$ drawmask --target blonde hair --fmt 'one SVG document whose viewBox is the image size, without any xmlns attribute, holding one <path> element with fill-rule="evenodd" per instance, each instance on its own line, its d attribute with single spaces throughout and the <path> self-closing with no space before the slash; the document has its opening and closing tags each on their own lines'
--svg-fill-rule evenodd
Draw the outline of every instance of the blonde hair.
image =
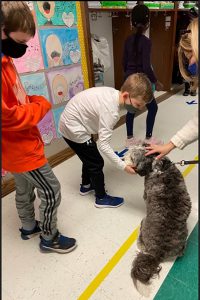
<svg viewBox="0 0 200 300">
<path fill-rule="evenodd" d="M 187 71 L 186 66 L 186 61 L 189 60 L 188 57 L 188 55 L 192 55 L 193 50 L 192 49 L 191 42 L 191 38 L 187 32 L 186 34 L 182 35 L 182 36 L 179 43 L 178 51 L 179 67 L 181 74 L 185 80 L 190 81 L 194 80 L 193 79 L 189 72 Z"/>
<path fill-rule="evenodd" d="M 145 103 L 149 103 L 153 98 L 153 92 L 151 83 L 147 76 L 143 73 L 136 73 L 131 75 L 125 80 L 125 81 L 121 88 L 121 92 L 128 92 L 131 98 L 135 98 L 139 100 L 142 99 Z"/>
<path fill-rule="evenodd" d="M 198 29 L 199 31 L 198 26 L 198 18 L 196 18 L 189 24 L 188 29 L 192 30 L 191 31 L 191 44 L 194 54 L 195 58 L 198 64 L 198 40 L 199 34 Z"/>
<path fill-rule="evenodd" d="M 35 34 L 35 30 L 36 30 L 33 16 L 26 2 L 24 1 L 2 1 L 1 4 L 1 8 L 3 16 L 3 22 L 4 30 L 7 35 L 11 32 L 15 32 L 20 31 L 24 33 L 30 34 L 33 37 Z"/>
<path fill-rule="evenodd" d="M 178 52 L 179 67 L 181 74 L 186 81 L 192 82 L 195 87 L 197 87 L 198 83 L 198 75 L 194 76 L 190 76 L 192 75 L 187 71 L 186 66 L 186 60 L 188 55 L 193 53 L 196 61 L 196 64 L 198 64 L 198 20 L 196 17 L 189 25 L 187 29 L 191 31 L 190 32 L 183 35 L 182 35 L 179 43 Z"/>
</svg>

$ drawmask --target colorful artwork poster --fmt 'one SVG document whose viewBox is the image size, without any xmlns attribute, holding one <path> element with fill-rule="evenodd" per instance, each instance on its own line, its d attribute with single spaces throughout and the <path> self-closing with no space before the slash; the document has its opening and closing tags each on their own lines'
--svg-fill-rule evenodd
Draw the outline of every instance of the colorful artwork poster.
<svg viewBox="0 0 200 300">
<path fill-rule="evenodd" d="M 57 135 L 58 138 L 61 138 L 62 137 L 58 130 L 58 128 L 60 117 L 65 108 L 65 106 L 62 106 L 56 109 L 53 109 L 53 112 L 55 124 Z"/>
<path fill-rule="evenodd" d="M 20 77 L 21 81 L 23 86 L 25 90 L 28 95 L 39 95 L 43 96 L 48 100 L 50 101 L 47 85 L 44 73 L 34 73 L 36 74 L 22 75 Z"/>
<path fill-rule="evenodd" d="M 48 29 L 40 29 L 39 32 L 40 37 L 45 68 L 49 68 L 54 67 L 65 65 L 75 64 L 80 62 L 81 55 L 77 28 L 70 28 L 72 29 L 64 28 L 50 28 Z"/>
<path fill-rule="evenodd" d="M 84 82 L 82 74 L 82 70 L 81 66 L 75 66 L 73 67 L 63 68 L 50 71 L 47 73 L 47 77 L 51 93 L 51 98 L 54 104 L 59 104 L 68 100 L 81 91 L 84 90 Z"/>
<path fill-rule="evenodd" d="M 72 26 L 77 24 L 76 2 L 77 1 L 34 1 L 36 15 L 37 21 L 38 26 L 46 26 L 65 25 L 68 27 L 72 27 Z"/>
<path fill-rule="evenodd" d="M 38 127 L 42 137 L 42 139 L 45 145 L 46 145 L 50 144 L 52 140 L 57 138 L 57 136 L 54 122 L 52 110 L 51 112 L 50 110 L 38 124 Z"/>
<path fill-rule="evenodd" d="M 21 57 L 13 60 L 14 63 L 18 72 L 19 73 L 34 72 L 39 70 L 44 69 L 44 68 L 41 51 L 38 35 L 37 31 L 35 35 L 28 43 L 27 42 L 28 47 L 25 54 Z"/>
</svg>

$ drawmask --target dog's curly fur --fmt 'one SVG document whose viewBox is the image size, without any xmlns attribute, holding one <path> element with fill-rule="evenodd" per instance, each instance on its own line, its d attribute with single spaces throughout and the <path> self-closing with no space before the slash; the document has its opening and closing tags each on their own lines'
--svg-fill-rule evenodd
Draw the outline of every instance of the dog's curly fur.
<svg viewBox="0 0 200 300">
<path fill-rule="evenodd" d="M 125 158 L 125 162 L 134 164 L 136 168 L 136 172 L 141 176 L 145 176 L 144 187 L 144 198 L 146 205 L 146 217 L 142 220 L 140 230 L 138 241 L 138 245 L 141 251 L 138 254 L 132 265 L 131 276 L 135 284 L 137 279 L 143 283 L 149 283 L 150 279 L 160 272 L 161 267 L 159 265 L 165 258 L 176 256 L 182 256 L 185 248 L 188 232 L 186 223 L 191 210 L 191 202 L 190 197 L 187 191 L 183 176 L 176 166 L 166 156 L 160 160 L 155 160 L 155 155 L 145 156 L 145 145 L 143 144 L 130 149 Z"/>
</svg>

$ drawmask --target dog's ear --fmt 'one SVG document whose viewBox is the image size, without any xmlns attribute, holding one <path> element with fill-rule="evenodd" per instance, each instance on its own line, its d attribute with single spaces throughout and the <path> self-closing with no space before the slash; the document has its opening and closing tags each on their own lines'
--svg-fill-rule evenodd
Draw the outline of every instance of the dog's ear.
<svg viewBox="0 0 200 300">
<path fill-rule="evenodd" d="M 152 162 L 152 167 L 153 171 L 158 172 L 158 171 L 162 172 L 168 169 L 172 163 L 171 162 L 167 157 L 165 157 L 159 160 L 154 159 L 153 164 Z"/>
<path fill-rule="evenodd" d="M 164 157 L 163 159 L 162 157 L 162 164 L 163 162 L 162 167 L 162 171 L 164 171 L 168 169 L 171 165 L 172 163 L 168 157 Z"/>
</svg>

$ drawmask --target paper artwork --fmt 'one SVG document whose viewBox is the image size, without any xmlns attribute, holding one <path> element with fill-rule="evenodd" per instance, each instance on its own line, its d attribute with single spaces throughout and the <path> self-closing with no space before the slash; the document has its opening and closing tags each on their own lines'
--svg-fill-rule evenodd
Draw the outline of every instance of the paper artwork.
<svg viewBox="0 0 200 300">
<path fill-rule="evenodd" d="M 54 28 L 50 29 L 40 29 L 39 32 L 41 40 L 42 45 L 42 50 L 45 68 L 49 68 L 58 66 L 74 64 L 79 63 L 81 56 L 79 43 L 78 36 L 78 32 L 76 28 Z"/>
<path fill-rule="evenodd" d="M 25 54 L 21 57 L 13 60 L 14 63 L 18 72 L 19 73 L 34 72 L 39 70 L 44 69 L 40 45 L 38 37 L 38 33 L 36 32 L 35 36 L 27 43 L 28 47 Z"/>
<path fill-rule="evenodd" d="M 55 70 L 53 70 L 47 73 L 47 78 L 48 80 L 51 93 L 51 98 L 54 104 L 59 104 L 68 100 L 81 91 L 84 90 L 84 83 L 83 79 L 81 66 L 73 66 L 75 67 L 62 68 Z"/>
<path fill-rule="evenodd" d="M 39 26 L 47 26 L 66 25 L 67 27 L 71 27 L 77 24 L 76 2 L 77 1 L 35 1 L 35 10 L 36 14 L 37 22 Z"/>
</svg>

